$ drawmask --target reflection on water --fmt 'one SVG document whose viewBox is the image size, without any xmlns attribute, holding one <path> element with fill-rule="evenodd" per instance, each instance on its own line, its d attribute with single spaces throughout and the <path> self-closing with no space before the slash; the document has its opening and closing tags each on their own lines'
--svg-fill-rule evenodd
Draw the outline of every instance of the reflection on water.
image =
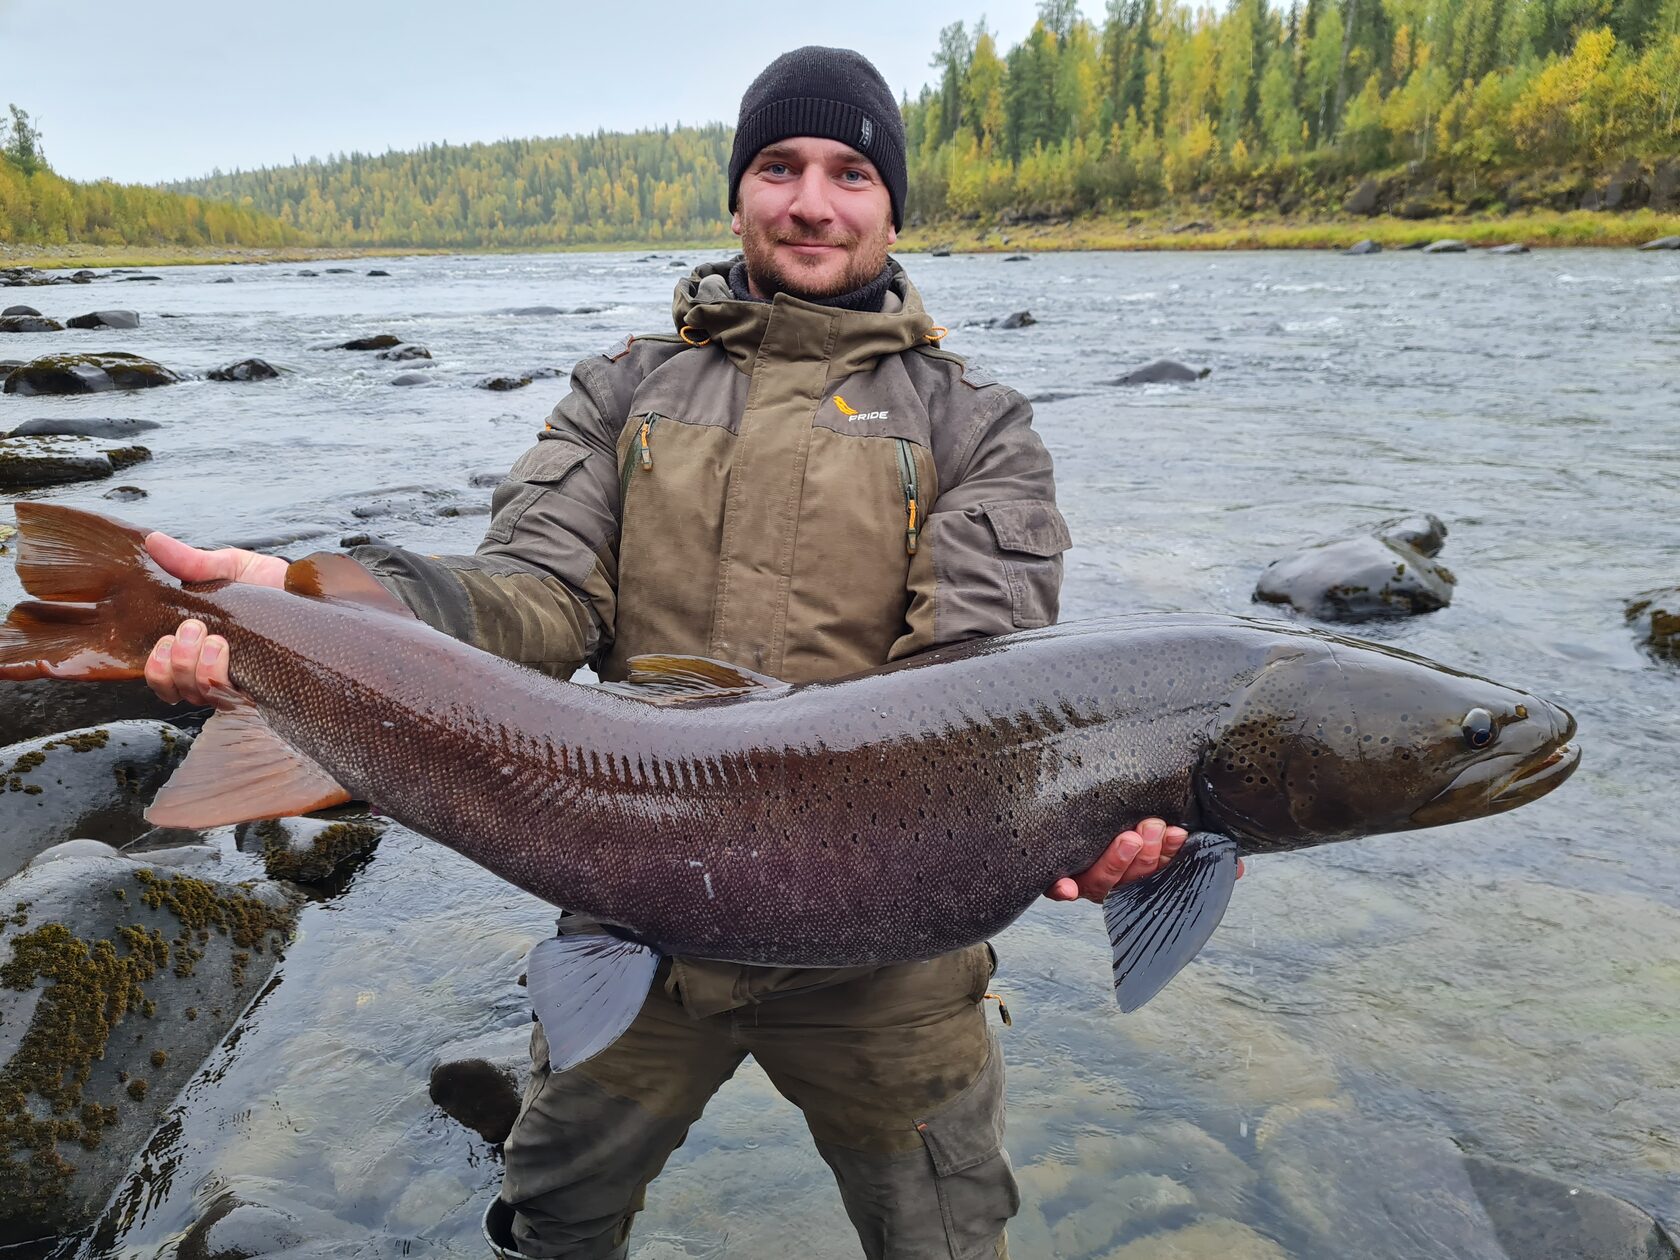
<svg viewBox="0 0 1680 1260">
<path fill-rule="evenodd" d="M 1443 558 L 1461 578 L 1452 607 L 1431 617 L 1361 633 L 1560 700 L 1579 718 L 1585 761 L 1567 788 L 1521 811 L 1472 824 L 1255 861 L 1210 949 L 1146 1009 L 1123 1018 L 1109 995 L 1107 946 L 1096 907 L 1038 906 L 998 942 L 1015 1027 L 1001 1031 L 1010 1066 L 1010 1145 L 1026 1198 L 1011 1235 L 1016 1255 L 1116 1260 L 1171 1255 L 1503 1255 L 1498 1204 L 1479 1203 L 1465 1157 L 1486 1156 L 1628 1198 L 1661 1217 L 1680 1220 L 1680 875 L 1674 859 L 1680 675 L 1641 656 L 1620 621 L 1623 598 L 1680 576 L 1680 423 L 1672 404 L 1680 276 L 1674 255 L 1574 251 L 1523 256 L 1039 255 L 1026 267 L 975 257 L 908 260 L 933 315 L 996 374 L 1034 395 L 1073 532 L 1063 615 L 1180 608 L 1246 612 L 1257 571 L 1282 548 L 1393 514 L 1429 509 L 1452 529 Z M 133 396 L 0 400 L 0 425 L 43 414 L 146 416 L 155 458 L 120 478 L 152 492 L 122 514 L 202 541 L 285 537 L 290 555 L 358 531 L 435 551 L 474 543 L 489 493 L 472 475 L 505 468 L 529 441 L 563 381 L 498 394 L 472 387 L 482 377 L 560 367 L 669 318 L 670 259 L 606 256 L 397 260 L 391 278 L 295 276 L 291 267 L 181 269 L 121 297 L 144 317 L 136 332 L 40 335 L 29 349 L 123 347 L 193 372 L 256 354 L 295 370 L 278 382 L 231 386 L 199 381 Z M 513 977 L 552 912 L 448 852 L 395 828 L 345 892 L 310 907 L 278 979 L 180 1099 L 91 1248 L 100 1256 L 168 1256 L 202 1209 L 229 1196 L 270 1206 L 269 1247 L 288 1254 L 482 1255 L 476 1218 L 500 1176 L 491 1150 L 431 1107 L 426 1074 L 440 1049 L 528 1017 Z M 750 1065 L 725 1088 L 652 1191 L 636 1255 L 853 1257 L 857 1246 L 800 1118 Z M 404 365 L 311 345 L 384 330 L 432 348 L 426 386 L 391 387 Z M 1117 390 L 1098 383 L 1162 355 L 1214 369 L 1200 384 Z M 106 291 L 47 289 L 41 306 L 57 316 L 116 301 Z M 1025 307 L 1039 323 L 1009 332 L 961 326 Z M 601 312 L 532 318 L 496 312 L 537 304 Z M 98 485 L 50 492 L 66 502 L 103 508 Z"/>
</svg>

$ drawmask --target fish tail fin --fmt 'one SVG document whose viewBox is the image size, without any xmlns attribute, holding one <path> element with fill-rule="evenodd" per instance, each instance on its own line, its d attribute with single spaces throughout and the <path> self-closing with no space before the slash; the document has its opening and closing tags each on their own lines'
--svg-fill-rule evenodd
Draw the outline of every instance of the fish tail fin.
<svg viewBox="0 0 1680 1260">
<path fill-rule="evenodd" d="M 110 680 L 142 677 L 148 652 L 157 637 L 157 617 L 145 615 L 148 593 L 173 582 L 144 549 L 146 531 L 122 521 L 48 502 L 23 502 L 15 505 L 18 527 L 17 573 L 27 593 L 36 598 L 18 603 L 0 625 L 0 679 L 21 680 L 47 677 L 81 680 Z"/>
<path fill-rule="evenodd" d="M 1104 916 L 1113 949 L 1115 994 L 1123 1011 L 1132 1012 L 1148 1002 L 1203 948 L 1223 917 L 1237 877 L 1238 859 L 1236 842 L 1215 833 L 1194 833 L 1166 867 L 1144 880 L 1116 887 L 1104 902 Z"/>
</svg>

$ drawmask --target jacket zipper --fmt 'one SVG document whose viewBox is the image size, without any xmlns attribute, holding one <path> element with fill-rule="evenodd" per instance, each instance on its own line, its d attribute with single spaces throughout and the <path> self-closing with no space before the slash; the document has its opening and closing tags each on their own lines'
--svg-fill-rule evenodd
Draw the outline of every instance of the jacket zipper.
<svg viewBox="0 0 1680 1260">
<path fill-rule="evenodd" d="M 913 556 L 917 553 L 919 534 L 921 525 L 917 471 L 912 445 L 907 439 L 897 438 L 901 479 L 904 493 L 907 524 L 905 537 L 907 554 Z"/>
<path fill-rule="evenodd" d="M 653 459 L 650 437 L 653 425 L 662 418 L 659 414 L 650 412 L 645 415 L 637 433 L 632 441 L 631 450 L 625 459 L 621 473 L 621 511 L 623 500 L 627 495 L 633 470 L 639 465 L 644 471 L 652 471 Z"/>
</svg>

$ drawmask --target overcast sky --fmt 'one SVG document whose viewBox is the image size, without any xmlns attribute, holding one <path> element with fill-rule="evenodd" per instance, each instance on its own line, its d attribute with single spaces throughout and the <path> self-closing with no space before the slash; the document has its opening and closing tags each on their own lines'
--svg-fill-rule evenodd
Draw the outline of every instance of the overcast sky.
<svg viewBox="0 0 1680 1260">
<path fill-rule="evenodd" d="M 465 142 L 735 119 L 740 95 L 755 74 L 778 53 L 809 42 L 858 48 L 877 64 L 896 93 L 915 93 L 933 77 L 928 65 L 941 27 L 959 19 L 972 23 L 979 10 L 958 0 L 826 0 L 820 3 L 739 3 L 620 0 L 581 5 L 556 2 L 307 0 L 0 0 L 0 105 L 15 101 L 37 120 L 51 167 L 67 178 L 154 182 L 357 149 L 376 153 L 443 140 Z M 988 0 L 985 15 L 1005 48 L 1025 37 L 1037 12 L 1036 0 Z"/>
</svg>

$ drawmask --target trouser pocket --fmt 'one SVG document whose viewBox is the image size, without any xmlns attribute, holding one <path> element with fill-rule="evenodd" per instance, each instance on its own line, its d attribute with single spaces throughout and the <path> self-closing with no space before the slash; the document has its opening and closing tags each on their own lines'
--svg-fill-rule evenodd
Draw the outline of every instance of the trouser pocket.
<svg viewBox="0 0 1680 1260">
<path fill-rule="evenodd" d="M 937 1196 L 952 1260 L 978 1260 L 998 1254 L 998 1244 L 1008 1220 L 1020 1209 L 1019 1191 L 1003 1142 L 1004 1118 L 1004 1078 L 1002 1060 L 994 1039 L 986 1065 L 974 1082 L 949 1102 L 918 1120 L 916 1124 L 932 1162 Z"/>
</svg>

